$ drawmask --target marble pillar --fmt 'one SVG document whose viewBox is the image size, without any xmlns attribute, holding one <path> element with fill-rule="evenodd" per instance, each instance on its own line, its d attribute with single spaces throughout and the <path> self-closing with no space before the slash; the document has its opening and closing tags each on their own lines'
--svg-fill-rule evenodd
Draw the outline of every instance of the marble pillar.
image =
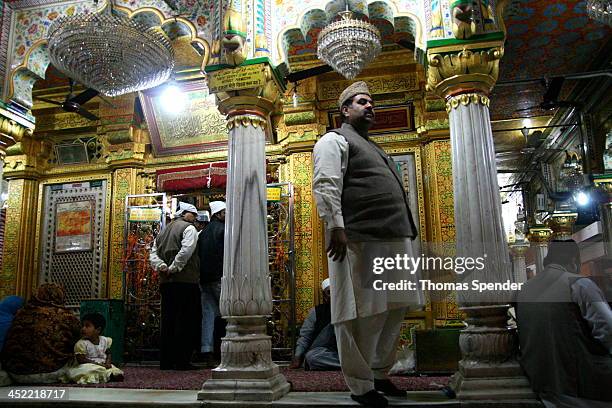
<svg viewBox="0 0 612 408">
<path fill-rule="evenodd" d="M 212 371 L 211 379 L 206 380 L 197 398 L 213 405 L 234 404 L 238 402 L 273 401 L 279 399 L 289 391 L 289 384 L 271 359 L 271 339 L 266 333 L 266 321 L 272 309 L 271 287 L 268 268 L 266 217 L 266 190 L 265 135 L 273 105 L 271 101 L 253 96 L 220 97 L 219 109 L 228 116 L 229 142 L 228 175 L 227 179 L 224 266 L 220 303 L 221 313 L 228 323 L 226 336 L 222 340 L 220 365 Z"/>
<path fill-rule="evenodd" d="M 458 276 L 458 281 L 470 285 L 474 280 L 491 283 L 515 281 L 501 215 L 501 202 L 495 165 L 495 157 L 488 105 L 488 97 L 479 92 L 447 97 L 451 138 L 456 228 L 456 248 L 458 257 L 485 258 L 485 267 L 481 270 L 476 269 Z M 458 302 L 466 316 L 467 328 L 461 332 L 459 343 L 462 354 L 458 372 L 454 375 L 451 384 L 461 400 L 500 399 L 529 399 L 534 397 L 527 379 L 523 374 L 517 359 L 518 344 L 515 329 L 507 324 L 507 313 L 514 294 L 510 291 L 491 290 L 479 293 L 475 291 L 458 291 Z"/>
<path fill-rule="evenodd" d="M 492 283 L 513 282 L 514 278 L 501 215 L 501 201 L 497 179 L 495 155 L 490 119 L 488 95 L 497 80 L 499 59 L 503 56 L 503 43 L 496 42 L 485 45 L 473 43 L 428 49 L 428 89 L 445 99 L 449 120 L 451 141 L 457 257 L 484 258 L 484 266 L 457 275 L 457 281 L 470 285 L 474 281 Z M 467 326 L 460 334 L 459 344 L 462 355 L 458 370 L 450 382 L 459 399 L 470 403 L 485 400 L 494 400 L 498 406 L 512 406 L 509 401 L 533 401 L 535 398 L 517 360 L 518 343 L 515 328 L 508 325 L 508 310 L 514 294 L 510 291 L 492 290 L 482 292 L 458 290 L 458 302 L 466 317 Z"/>
<path fill-rule="evenodd" d="M 527 280 L 526 262 L 525 255 L 530 246 L 529 241 L 518 241 L 510 245 L 510 249 L 512 256 L 513 274 L 513 278 L 514 282 L 521 283 L 525 283 Z"/>
<path fill-rule="evenodd" d="M 470 274 L 466 273 L 459 276 L 459 280 L 471 280 L 476 279 L 487 282 L 502 282 L 512 278 L 512 272 L 501 212 L 501 200 L 497 178 L 493 140 L 488 107 L 489 101 L 487 96 L 477 93 L 468 93 L 449 98 L 447 104 L 448 108 L 451 139 L 456 230 L 457 256 L 474 258 L 485 257 L 486 267 L 480 271 L 475 270 Z M 490 292 L 478 294 L 469 292 L 459 293 L 460 304 L 496 304 L 509 302 L 511 298 L 508 293 Z"/>
</svg>

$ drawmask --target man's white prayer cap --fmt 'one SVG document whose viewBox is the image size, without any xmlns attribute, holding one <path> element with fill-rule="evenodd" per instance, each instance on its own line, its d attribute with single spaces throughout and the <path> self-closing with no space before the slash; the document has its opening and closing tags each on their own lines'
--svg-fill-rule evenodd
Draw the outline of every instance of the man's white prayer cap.
<svg viewBox="0 0 612 408">
<path fill-rule="evenodd" d="M 183 216 L 184 212 L 190 212 L 197 216 L 198 212 L 197 208 L 193 205 L 188 203 L 183 202 L 179 202 L 179 209 L 180 210 L 176 211 L 175 216 Z"/>
<path fill-rule="evenodd" d="M 226 203 L 223 201 L 213 201 L 209 203 L 211 211 L 211 216 L 214 215 L 219 212 L 226 209 Z"/>
<path fill-rule="evenodd" d="M 210 216 L 208 211 L 204 210 L 200 210 L 197 215 L 196 220 L 200 222 L 209 222 L 210 220 Z"/>
</svg>

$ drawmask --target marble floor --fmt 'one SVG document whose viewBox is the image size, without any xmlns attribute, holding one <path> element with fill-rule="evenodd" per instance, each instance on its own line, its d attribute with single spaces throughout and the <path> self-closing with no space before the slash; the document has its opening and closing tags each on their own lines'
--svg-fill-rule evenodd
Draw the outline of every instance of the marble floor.
<svg viewBox="0 0 612 408">
<path fill-rule="evenodd" d="M 64 388 L 54 387 L 54 390 L 61 389 L 66 390 L 63 399 L 53 399 L 15 398 L 16 395 L 35 396 L 35 391 L 45 389 L 44 387 L 17 387 L 11 386 L 0 388 L 0 405 L 15 407 L 42 407 L 46 406 L 61 407 L 133 407 L 156 406 L 171 407 L 188 407 L 217 406 L 217 404 L 207 404 L 197 401 L 197 391 L 188 390 L 165 390 L 72 388 L 68 387 Z M 271 403 L 259 402 L 240 403 L 236 402 L 223 404 L 223 406 L 242 407 L 267 407 L 280 408 L 311 407 L 321 408 L 342 407 L 359 407 L 360 405 L 350 399 L 349 394 L 344 392 L 292 392 L 280 400 Z M 435 391 L 410 392 L 407 399 L 395 398 L 389 398 L 391 407 L 429 407 L 448 408 L 461 406 L 457 401 L 448 399 L 439 392 Z M 11 389 L 13 398 L 8 397 Z M 19 393 L 14 392 L 19 389 Z"/>
</svg>

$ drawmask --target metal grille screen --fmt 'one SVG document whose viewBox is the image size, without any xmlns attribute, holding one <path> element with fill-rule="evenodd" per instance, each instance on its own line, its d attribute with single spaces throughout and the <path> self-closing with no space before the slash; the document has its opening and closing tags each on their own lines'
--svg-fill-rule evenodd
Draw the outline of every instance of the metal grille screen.
<svg viewBox="0 0 612 408">
<path fill-rule="evenodd" d="M 67 297 L 67 307 L 79 307 L 81 300 L 100 297 L 102 288 L 102 259 L 104 251 L 104 230 L 105 202 L 107 184 L 106 180 L 88 182 L 50 185 L 45 186 L 43 214 L 42 245 L 42 255 L 39 282 L 55 282 L 65 286 Z M 59 204 L 68 203 L 82 203 L 91 202 L 91 247 L 86 250 L 78 250 L 67 252 L 56 252 L 57 209 Z"/>
</svg>

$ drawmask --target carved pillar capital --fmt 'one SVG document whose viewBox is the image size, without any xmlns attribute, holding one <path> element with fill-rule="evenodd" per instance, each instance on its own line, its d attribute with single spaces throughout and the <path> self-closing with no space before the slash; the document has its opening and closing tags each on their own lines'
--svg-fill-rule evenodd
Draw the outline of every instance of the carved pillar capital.
<svg viewBox="0 0 612 408">
<path fill-rule="evenodd" d="M 551 239 L 563 240 L 570 239 L 573 233 L 573 227 L 578 217 L 578 213 L 574 212 L 555 212 L 550 218 L 547 222 L 547 226 L 551 228 L 552 232 Z"/>
<path fill-rule="evenodd" d="M 553 231 L 549 228 L 545 226 L 538 226 L 529 228 L 528 238 L 530 242 L 534 243 L 538 246 L 542 246 L 546 247 L 552 235 Z"/>
<path fill-rule="evenodd" d="M 281 76 L 265 57 L 247 61 L 237 68 L 229 68 L 225 65 L 206 66 L 210 92 L 216 95 L 218 102 L 219 110 L 230 117 L 243 114 L 253 114 L 265 118 L 280 112 L 282 107 L 282 94 L 285 90 L 285 86 Z"/>
<path fill-rule="evenodd" d="M 47 141 L 36 139 L 30 136 L 26 133 L 21 137 L 20 141 L 6 148 L 3 167 L 3 177 L 7 179 L 15 179 L 17 178 L 38 180 L 48 166 L 48 160 L 51 149 L 51 144 Z"/>
<path fill-rule="evenodd" d="M 1 107 L 0 108 L 0 159 L 3 159 L 6 155 L 6 149 L 11 146 L 21 141 L 25 137 L 32 137 L 34 129 L 34 123 L 28 119 L 20 116 Z"/>
<path fill-rule="evenodd" d="M 488 96 L 477 93 L 466 93 L 448 97 L 446 104 L 446 109 L 449 114 L 451 110 L 455 109 L 461 105 L 465 106 L 469 104 L 479 104 L 488 107 L 490 102 Z"/>
<path fill-rule="evenodd" d="M 503 42 L 495 42 L 487 44 L 473 43 L 463 45 L 441 46 L 428 49 L 427 89 L 444 98 L 448 98 L 454 95 L 466 93 L 474 93 L 488 95 L 498 78 L 499 72 L 499 62 L 504 54 Z"/>
<path fill-rule="evenodd" d="M 136 126 L 133 123 L 136 94 L 127 94 L 113 99 L 113 106 L 106 104 L 100 104 L 99 112 L 101 125 L 98 128 L 98 135 L 106 138 L 107 143 L 105 147 L 106 161 L 112 169 L 123 168 L 140 168 L 144 166 L 144 157 L 146 149 L 146 145 L 149 141 L 148 135 L 147 131 Z"/>
<path fill-rule="evenodd" d="M 107 153 L 106 161 L 112 169 L 123 168 L 142 168 L 144 165 L 144 158 L 146 150 L 146 146 L 147 138 L 146 131 L 132 126 L 126 129 L 110 131 L 106 133 L 106 138 L 108 143 L 107 148 Z"/>
<path fill-rule="evenodd" d="M 510 245 L 509 246 L 511 253 L 512 254 L 514 258 L 518 258 L 522 257 L 524 258 L 527 251 L 530 247 L 530 243 L 528 241 L 525 241 L 521 242 L 516 242 Z"/>
</svg>

